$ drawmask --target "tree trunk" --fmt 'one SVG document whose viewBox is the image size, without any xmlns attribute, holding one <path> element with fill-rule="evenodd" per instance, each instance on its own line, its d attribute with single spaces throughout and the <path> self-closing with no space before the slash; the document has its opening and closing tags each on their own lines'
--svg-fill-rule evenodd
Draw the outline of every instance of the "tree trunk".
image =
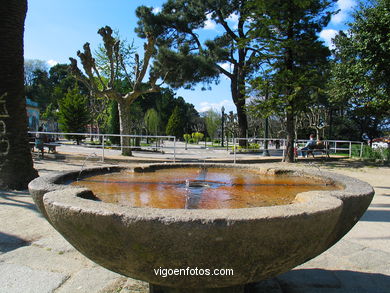
<svg viewBox="0 0 390 293">
<path fill-rule="evenodd" d="M 130 109 L 131 104 L 126 101 L 119 101 L 118 104 L 119 119 L 120 125 L 120 134 L 123 135 L 130 135 L 131 133 Z M 132 156 L 132 149 L 130 148 L 125 148 L 131 146 L 131 141 L 130 137 L 121 137 L 122 155 L 127 156 Z"/>
<path fill-rule="evenodd" d="M 27 9 L 27 0 L 9 0 L 4 2 L 0 6 L 0 98 L 0 187 L 20 190 L 26 189 L 29 182 L 38 176 L 37 172 L 33 167 L 33 163 L 28 141 L 27 128 L 27 118 L 24 88 L 24 54 L 23 47 L 24 25 Z"/>
<path fill-rule="evenodd" d="M 286 149 L 285 154 L 283 161 L 285 162 L 292 163 L 294 162 L 294 118 L 293 111 L 291 110 L 287 110 L 286 121 L 287 141 Z"/>
<path fill-rule="evenodd" d="M 247 117 L 245 110 L 245 95 L 240 91 L 245 89 L 245 84 L 242 79 L 238 77 L 238 73 L 234 73 L 239 70 L 241 70 L 236 65 L 233 74 L 233 78 L 231 78 L 231 92 L 232 98 L 237 110 L 238 126 L 238 138 L 246 138 L 248 126 Z M 240 146 L 244 147 L 248 144 L 246 140 L 240 140 L 239 143 Z"/>
</svg>

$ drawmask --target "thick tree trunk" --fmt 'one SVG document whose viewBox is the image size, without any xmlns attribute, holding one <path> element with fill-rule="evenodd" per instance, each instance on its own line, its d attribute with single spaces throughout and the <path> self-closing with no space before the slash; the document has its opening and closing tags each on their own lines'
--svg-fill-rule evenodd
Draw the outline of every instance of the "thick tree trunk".
<svg viewBox="0 0 390 293">
<path fill-rule="evenodd" d="M 129 135 L 131 134 L 131 130 L 130 111 L 131 103 L 127 103 L 127 102 L 128 101 L 124 100 L 118 102 L 119 119 L 120 125 L 120 134 L 123 135 Z M 132 149 L 127 147 L 131 146 L 131 141 L 130 137 L 121 137 L 122 153 L 122 155 L 127 156 L 132 156 Z"/>
<path fill-rule="evenodd" d="M 292 110 L 287 110 L 286 121 L 287 141 L 286 149 L 285 154 L 283 161 L 286 162 L 293 163 L 294 161 L 294 115 Z"/>
<path fill-rule="evenodd" d="M 238 126 L 238 138 L 246 138 L 248 126 L 247 117 L 245 110 L 245 96 L 242 91 L 245 89 L 245 83 L 243 77 L 239 76 L 238 71 L 243 70 L 235 66 L 233 76 L 231 79 L 231 92 L 232 98 L 237 110 Z M 248 141 L 243 140 L 240 140 L 239 143 L 240 146 L 246 146 Z"/>
<path fill-rule="evenodd" d="M 24 54 L 23 47 L 24 25 L 27 9 L 27 0 L 9 0 L 3 1 L 0 7 L 0 112 L 0 187 L 21 190 L 27 188 L 28 183 L 38 175 L 37 171 L 33 168 L 33 163 L 28 141 L 27 130 L 27 118 L 24 87 Z"/>
</svg>

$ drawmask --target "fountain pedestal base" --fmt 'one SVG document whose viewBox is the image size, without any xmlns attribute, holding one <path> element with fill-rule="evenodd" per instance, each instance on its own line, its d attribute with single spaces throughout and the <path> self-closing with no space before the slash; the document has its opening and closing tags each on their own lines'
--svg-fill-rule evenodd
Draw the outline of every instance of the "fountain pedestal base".
<svg viewBox="0 0 390 293">
<path fill-rule="evenodd" d="M 244 291 L 245 285 L 240 285 L 231 287 L 217 288 L 175 288 L 149 284 L 150 288 L 150 289 L 149 293 L 244 293 Z"/>
</svg>

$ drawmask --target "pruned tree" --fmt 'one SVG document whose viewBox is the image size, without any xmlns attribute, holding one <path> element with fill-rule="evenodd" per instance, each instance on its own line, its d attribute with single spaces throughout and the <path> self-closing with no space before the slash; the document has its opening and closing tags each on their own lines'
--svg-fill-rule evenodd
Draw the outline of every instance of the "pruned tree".
<svg viewBox="0 0 390 293">
<path fill-rule="evenodd" d="M 156 84 L 158 77 L 151 69 L 148 82 L 144 83 L 152 57 L 155 52 L 155 36 L 151 33 L 145 32 L 147 41 L 144 46 L 144 55 L 142 61 L 138 54 L 134 54 L 133 68 L 129 68 L 129 56 L 121 45 L 121 41 L 113 36 L 113 32 L 109 25 L 98 30 L 98 32 L 103 39 L 104 49 L 107 62 L 103 66 L 98 64 L 92 54 L 89 43 L 85 43 L 83 47 L 83 52 L 78 51 L 77 54 L 81 61 L 85 74 L 78 68 L 76 59 L 70 57 L 72 73 L 89 89 L 91 96 L 102 97 L 114 100 L 118 103 L 120 126 L 120 135 L 129 135 L 131 132 L 130 108 L 133 102 L 141 95 L 159 91 L 161 85 Z M 121 137 L 121 143 L 124 147 L 121 154 L 131 156 L 132 154 L 131 149 L 125 147 L 130 145 L 130 139 L 127 137 Z M 123 77 L 130 86 L 130 90 L 127 90 L 121 86 Z"/>
</svg>

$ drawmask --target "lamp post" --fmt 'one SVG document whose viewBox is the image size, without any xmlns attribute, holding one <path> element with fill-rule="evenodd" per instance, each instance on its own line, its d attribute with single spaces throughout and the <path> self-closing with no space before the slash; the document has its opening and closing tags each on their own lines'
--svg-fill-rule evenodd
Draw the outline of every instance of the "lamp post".
<svg viewBox="0 0 390 293">
<path fill-rule="evenodd" d="M 221 109 L 222 114 L 221 121 L 221 147 L 224 147 L 224 122 L 225 112 L 224 114 L 225 109 L 223 105 Z"/>
</svg>

